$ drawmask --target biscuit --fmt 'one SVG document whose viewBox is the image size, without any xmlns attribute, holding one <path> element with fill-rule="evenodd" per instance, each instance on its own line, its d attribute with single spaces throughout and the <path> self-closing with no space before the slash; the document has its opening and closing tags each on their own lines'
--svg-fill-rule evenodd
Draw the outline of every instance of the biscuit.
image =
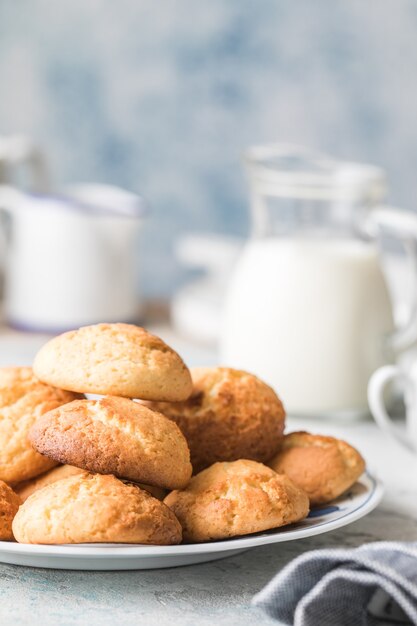
<svg viewBox="0 0 417 626">
<path fill-rule="evenodd" d="M 191 370 L 194 387 L 192 394 L 188 400 L 178 403 L 144 403 L 149 407 L 159 411 L 178 424 L 188 442 L 194 473 L 198 472 L 218 461 L 232 461 L 242 458 L 265 462 L 274 456 L 280 447 L 285 423 L 285 409 L 273 389 L 254 376 L 246 372 L 224 367 L 216 368 L 195 368 Z"/>
<path fill-rule="evenodd" d="M 21 503 L 19 496 L 4 482 L 0 480 L 0 540 L 5 541 L 13 540 L 12 526 L 12 522 L 18 510 Z"/>
<path fill-rule="evenodd" d="M 265 465 L 249 460 L 239 460 L 228 463 L 217 463 L 193 477 L 185 490 L 171 492 L 164 501 L 176 515 L 182 525 L 184 540 L 188 542 L 200 542 L 227 538 L 240 535 L 245 535 L 283 526 L 303 519 L 308 514 L 309 504 L 307 495 L 286 476 L 277 474 Z"/>
<path fill-rule="evenodd" d="M 32 448 L 27 438 L 29 429 L 42 414 L 82 396 L 70 392 L 61 390 L 39 381 L 29 367 L 9 367 L 0 369 L 0 480 L 13 484 L 36 476 L 55 466 L 56 462 L 41 455 Z"/>
<path fill-rule="evenodd" d="M 272 469 L 289 477 L 308 494 L 312 506 L 329 502 L 343 493 L 353 485 L 365 470 L 365 462 L 357 450 L 344 441 L 331 437 L 310 434 L 306 432 L 294 432 L 285 436 L 281 450 L 269 464 Z"/>
<path fill-rule="evenodd" d="M 36 356 L 33 367 L 39 379 L 62 388 L 83 393 L 88 393 L 154 400 L 177 401 L 184 400 L 190 395 L 192 388 L 190 373 L 179 355 L 159 338 L 136 326 L 127 324 L 118 323 L 88 326 L 65 333 L 52 339 L 42 347 Z"/>
<path fill-rule="evenodd" d="M 14 488 L 15 491 L 23 502 L 36 491 L 48 485 L 71 476 L 80 475 L 86 475 L 90 472 L 77 467 L 69 465 L 60 465 L 37 477 L 17 484 Z M 146 490 L 159 500 L 163 500 L 166 495 L 166 490 L 153 486 L 138 483 L 139 487 Z"/>
<path fill-rule="evenodd" d="M 171 489 L 184 487 L 189 481 L 192 471 L 187 443 L 178 426 L 162 415 L 130 399 L 109 396 L 96 400 L 78 400 L 50 412 L 37 421 L 30 431 L 29 438 L 34 448 L 42 454 L 60 463 L 69 464 L 92 472 L 111 474 L 134 481 Z"/>
<path fill-rule="evenodd" d="M 87 474 L 74 476 L 53 483 L 33 493 L 20 508 L 13 522 L 13 534 L 19 543 L 46 544 L 98 543 L 104 542 L 117 543 L 134 543 L 164 545 L 177 544 L 181 542 L 181 526 L 173 513 L 161 502 L 135 485 L 124 483 L 113 476 Z"/>
</svg>

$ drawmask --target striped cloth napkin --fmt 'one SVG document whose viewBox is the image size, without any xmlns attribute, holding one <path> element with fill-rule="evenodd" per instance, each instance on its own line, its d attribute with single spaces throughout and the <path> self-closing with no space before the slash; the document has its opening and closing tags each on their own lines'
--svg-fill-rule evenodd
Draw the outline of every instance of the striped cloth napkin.
<svg viewBox="0 0 417 626">
<path fill-rule="evenodd" d="M 389 542 L 377 542 L 364 545 L 355 549 L 327 549 L 307 552 L 294 560 L 279 572 L 253 599 L 252 603 L 283 624 L 298 626 L 378 626 L 390 624 L 408 624 L 417 625 L 417 543 Z"/>
</svg>

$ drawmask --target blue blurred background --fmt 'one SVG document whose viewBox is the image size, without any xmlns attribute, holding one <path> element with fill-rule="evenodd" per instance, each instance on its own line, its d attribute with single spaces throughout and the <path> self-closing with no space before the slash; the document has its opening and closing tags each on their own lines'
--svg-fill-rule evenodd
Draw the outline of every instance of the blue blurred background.
<svg viewBox="0 0 417 626">
<path fill-rule="evenodd" d="M 248 232 L 248 207 L 246 183 L 240 156 L 246 146 L 257 142 L 290 141 L 325 150 L 340 158 L 372 162 L 386 168 L 390 179 L 390 201 L 414 210 L 417 189 L 417 81 L 412 80 L 417 68 L 417 4 L 411 0 L 350 0 L 249 1 L 139 0 L 18 0 L 0 0 L 0 134 L 28 133 L 47 151 L 56 183 L 92 180 L 116 184 L 144 195 L 152 208 L 142 245 L 142 289 L 147 296 L 168 296 L 185 278 L 180 265 L 173 261 L 173 243 L 179 235 L 195 230 L 244 235 Z"/>
</svg>

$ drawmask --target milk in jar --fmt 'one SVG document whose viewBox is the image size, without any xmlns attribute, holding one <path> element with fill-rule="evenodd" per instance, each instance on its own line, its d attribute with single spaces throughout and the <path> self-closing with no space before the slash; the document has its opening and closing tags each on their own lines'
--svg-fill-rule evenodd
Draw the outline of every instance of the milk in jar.
<svg viewBox="0 0 417 626">
<path fill-rule="evenodd" d="M 220 345 L 222 365 L 245 369 L 261 377 L 279 393 L 289 413 L 304 415 L 360 416 L 368 412 L 366 391 L 369 378 L 374 370 L 391 359 L 387 338 L 394 331 L 391 306 L 375 243 L 362 227 L 373 211 L 379 207 L 385 192 L 384 173 L 375 166 L 341 162 L 303 148 L 278 144 L 254 147 L 247 152 L 252 210 L 252 233 L 238 261 L 226 298 Z"/>
<path fill-rule="evenodd" d="M 377 248 L 372 244 L 349 238 L 319 239 L 283 238 L 255 239 L 246 246 L 237 268 L 229 289 L 222 339 L 222 362 L 255 373 L 276 389 L 283 399 L 288 411 L 298 414 L 339 412 L 365 409 L 367 383 L 372 372 L 386 361 L 386 352 L 383 340 L 394 328 L 388 291 L 380 267 Z"/>
</svg>

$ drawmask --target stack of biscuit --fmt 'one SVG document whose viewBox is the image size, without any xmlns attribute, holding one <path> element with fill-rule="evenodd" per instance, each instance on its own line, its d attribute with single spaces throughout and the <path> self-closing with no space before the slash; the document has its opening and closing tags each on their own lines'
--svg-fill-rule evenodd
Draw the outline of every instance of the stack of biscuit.
<svg viewBox="0 0 417 626">
<path fill-rule="evenodd" d="M 267 530 L 302 520 L 312 506 L 328 502 L 350 488 L 364 470 L 364 461 L 357 451 L 343 441 L 299 432 L 284 435 L 285 413 L 281 400 L 270 387 L 249 373 L 229 368 L 195 368 L 190 372 L 179 355 L 160 339 L 139 327 L 126 324 L 98 324 L 60 335 L 49 341 L 37 355 L 32 368 L 2 368 L 0 376 L 0 539 L 25 543 L 60 544 L 104 542 L 166 545 L 223 539 Z"/>
</svg>

